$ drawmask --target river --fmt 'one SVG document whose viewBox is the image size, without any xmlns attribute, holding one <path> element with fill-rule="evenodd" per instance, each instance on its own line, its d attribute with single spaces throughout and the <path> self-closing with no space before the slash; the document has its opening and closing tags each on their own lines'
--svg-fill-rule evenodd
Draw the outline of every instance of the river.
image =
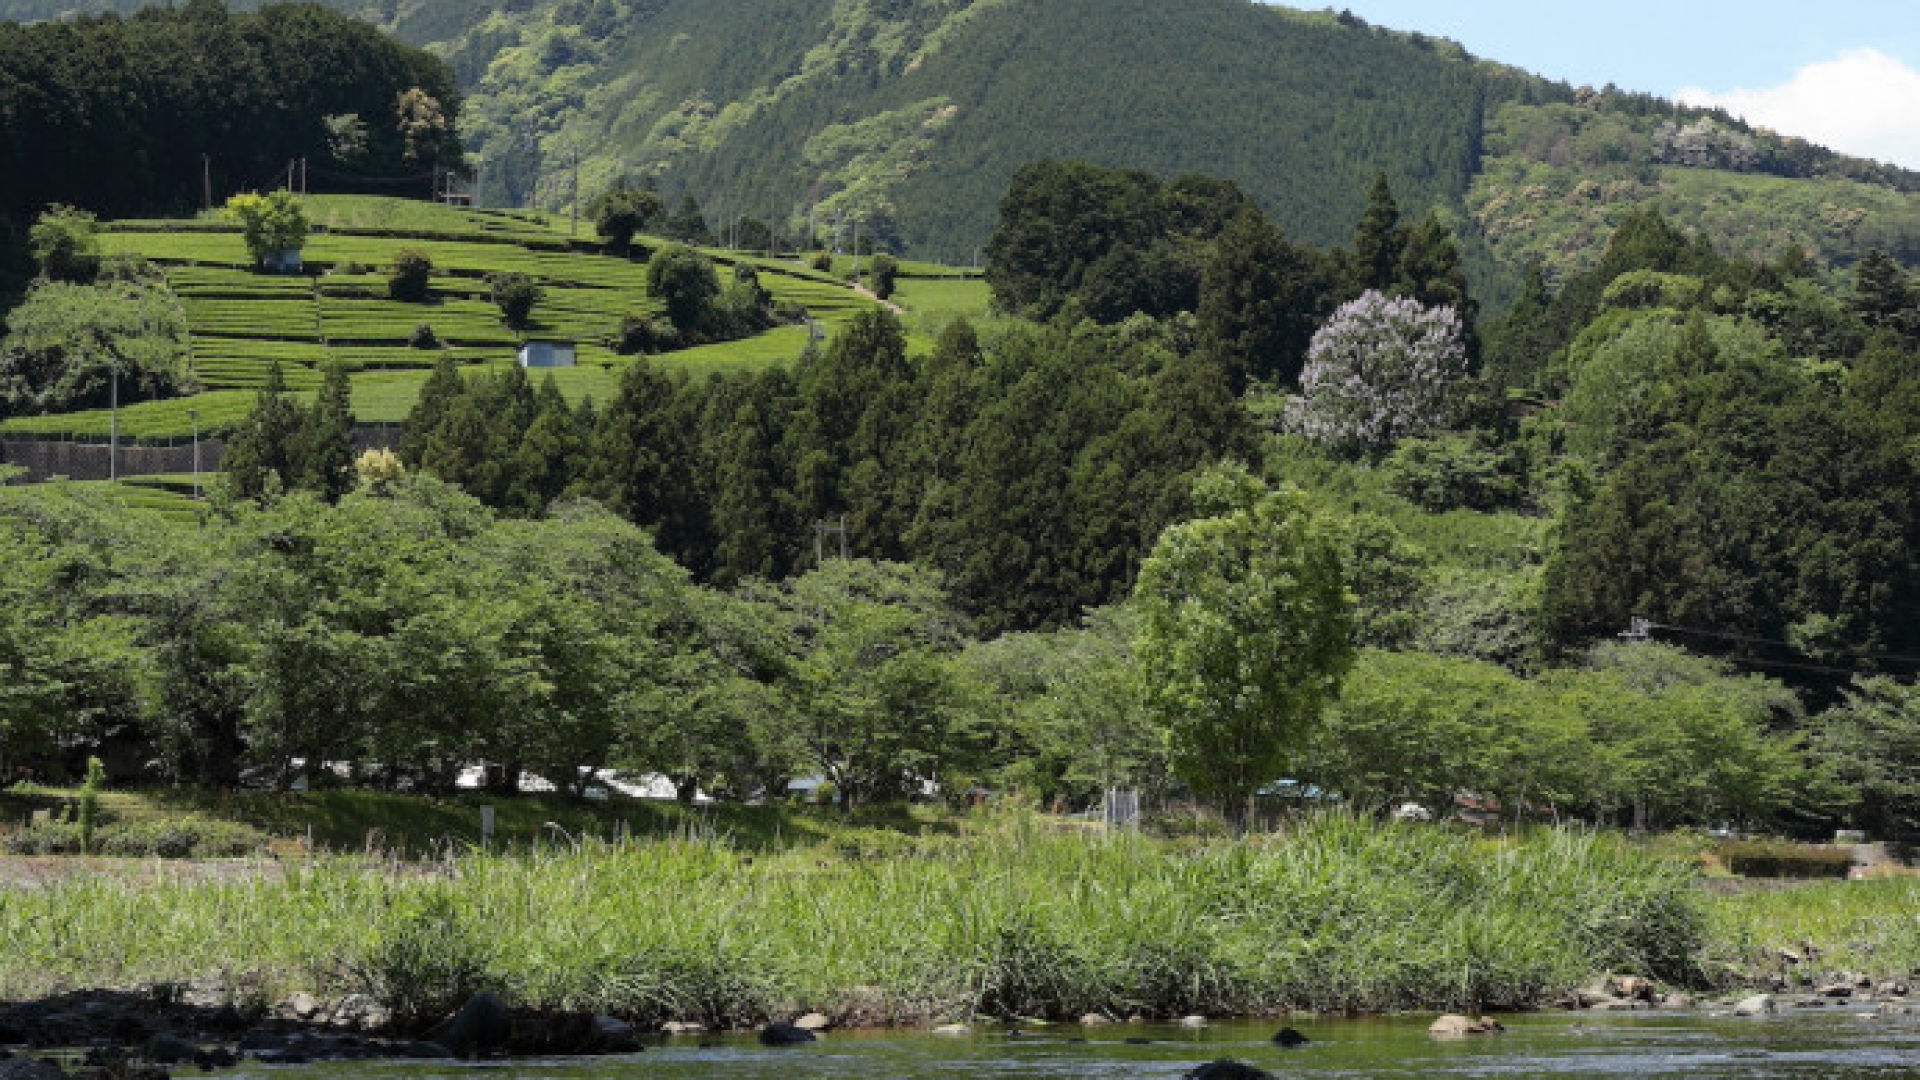
<svg viewBox="0 0 1920 1080">
<path fill-rule="evenodd" d="M 489 1077 L 600 1080 L 863 1078 L 902 1080 L 955 1076 L 1001 1078 L 1178 1077 L 1198 1064 L 1223 1057 L 1243 1060 L 1285 1077 L 1536 1077 L 1559 1076 L 1863 1078 L 1913 1075 L 1920 1070 L 1920 1016 L 1864 1016 L 1859 1009 L 1831 1008 L 1751 1020 L 1691 1014 L 1539 1014 L 1504 1018 L 1505 1034 L 1441 1042 L 1425 1035 L 1426 1018 L 1290 1022 L 1312 1041 L 1307 1046 L 1284 1050 L 1267 1042 L 1279 1023 L 1225 1023 L 1198 1030 L 1127 1024 L 1087 1029 L 1065 1025 L 1009 1033 L 996 1027 L 957 1037 L 898 1031 L 832 1033 L 811 1045 L 795 1048 L 761 1048 L 750 1035 L 671 1040 L 639 1054 L 613 1058 L 537 1060 L 470 1066 L 408 1063 L 338 1064 L 292 1068 L 243 1065 L 225 1076 L 280 1080 L 321 1076 L 373 1080 L 470 1080 L 479 1068 Z"/>
</svg>

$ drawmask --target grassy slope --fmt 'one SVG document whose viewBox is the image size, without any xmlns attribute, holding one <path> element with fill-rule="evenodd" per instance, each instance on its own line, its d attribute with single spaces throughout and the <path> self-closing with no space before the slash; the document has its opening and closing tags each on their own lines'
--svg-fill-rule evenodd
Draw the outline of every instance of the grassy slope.
<svg viewBox="0 0 1920 1080">
<path fill-rule="evenodd" d="M 271 363 L 278 362 L 290 389 L 306 393 L 318 387 L 320 364 L 335 359 L 353 370 L 355 414 L 365 423 L 403 421 L 433 363 L 445 354 L 471 369 L 512 362 L 519 335 L 505 329 L 486 295 L 485 274 L 520 271 L 539 279 L 547 295 L 530 320 L 529 336 L 579 342 L 581 367 L 554 373 L 570 400 L 610 398 L 626 360 L 605 345 L 626 312 L 659 315 L 660 305 L 645 294 L 645 263 L 567 249 L 566 220 L 528 213 L 478 213 L 410 200 L 318 195 L 307 203 L 313 220 L 332 231 L 316 232 L 304 249 L 308 265 L 325 276 L 269 277 L 251 272 L 240 236 L 214 222 L 121 222 L 104 234 L 104 247 L 156 261 L 165 267 L 193 332 L 191 369 L 206 391 L 193 397 L 132 405 L 120 410 L 120 432 L 125 439 L 181 439 L 190 435 L 196 410 L 202 435 L 223 435 L 244 417 Z M 873 305 L 835 277 L 793 263 L 708 250 L 725 274 L 736 259 L 752 263 L 776 300 L 806 307 L 829 335 L 846 318 Z M 805 326 L 784 326 L 745 340 L 685 349 L 659 358 L 696 374 L 753 369 L 792 361 L 804 351 L 810 332 Z M 424 250 L 435 263 L 434 299 L 424 305 L 387 301 L 382 268 L 402 249 Z M 104 439 L 111 423 L 108 411 L 101 410 L 56 416 L 14 418 L 0 425 L 0 433 Z M 443 348 L 423 351 L 407 345 L 416 326 L 431 325 Z M 367 235 L 396 231 L 412 236 Z"/>
</svg>

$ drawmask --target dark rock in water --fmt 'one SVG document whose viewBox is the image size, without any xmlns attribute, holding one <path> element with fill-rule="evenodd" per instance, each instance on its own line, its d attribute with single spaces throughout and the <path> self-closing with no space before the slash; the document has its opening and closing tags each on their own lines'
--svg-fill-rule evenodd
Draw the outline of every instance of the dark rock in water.
<svg viewBox="0 0 1920 1080">
<path fill-rule="evenodd" d="M 599 1053 L 618 1054 L 639 1052 L 644 1049 L 639 1042 L 636 1030 L 629 1024 L 616 1018 L 596 1014 L 592 1019 L 594 1034 L 594 1049 Z"/>
<path fill-rule="evenodd" d="M 1271 1042 L 1284 1048 L 1290 1048 L 1308 1044 L 1310 1040 L 1300 1032 L 1290 1027 L 1284 1027 L 1272 1037 Z"/>
<path fill-rule="evenodd" d="M 430 1039 L 447 1047 L 459 1058 L 473 1058 L 506 1046 L 512 1035 L 511 1015 L 505 1003 L 495 994 L 482 992 L 470 999 L 455 1016 L 430 1035 Z"/>
<path fill-rule="evenodd" d="M 243 1031 L 248 1025 L 248 1019 L 230 1004 L 219 1008 L 208 1014 L 204 1022 L 206 1027 L 216 1031 L 229 1033 Z"/>
<path fill-rule="evenodd" d="M 209 1070 L 232 1067 L 238 1064 L 238 1058 L 232 1051 L 224 1047 L 217 1046 L 194 1055 L 194 1064 L 204 1070 Z"/>
<path fill-rule="evenodd" d="M 423 1041 L 411 1041 L 392 1045 L 388 1049 L 398 1057 L 412 1059 L 449 1059 L 454 1057 L 452 1051 L 438 1043 Z"/>
<path fill-rule="evenodd" d="M 243 1051 L 254 1051 L 286 1048 L 288 1040 L 286 1036 L 276 1032 L 262 1029 L 247 1032 L 239 1041 L 239 1049 Z"/>
<path fill-rule="evenodd" d="M 1231 1059 L 1220 1059 L 1199 1066 L 1184 1074 L 1184 1080 L 1273 1080 L 1272 1074 L 1250 1065 Z"/>
<path fill-rule="evenodd" d="M 260 1063 L 274 1065 L 295 1065 L 308 1063 L 310 1059 L 307 1055 L 297 1051 L 282 1049 L 268 1049 L 260 1051 L 254 1055 L 254 1059 Z"/>
<path fill-rule="evenodd" d="M 1129 1037 L 1124 1040 L 1124 1043 L 1130 1045 L 1148 1045 L 1152 1044 L 1153 1040 L 1143 1037 Z"/>
<path fill-rule="evenodd" d="M 150 1061 L 161 1064 L 190 1064 L 200 1052 L 200 1048 L 191 1041 L 169 1034 L 160 1034 L 152 1037 L 145 1045 L 144 1056 Z"/>
<path fill-rule="evenodd" d="M 768 1025 L 759 1032 L 758 1039 L 765 1046 L 785 1046 L 805 1044 L 817 1041 L 814 1032 L 783 1022 L 777 1022 Z"/>
<path fill-rule="evenodd" d="M 0 1060 L 0 1080 L 67 1080 L 67 1074 L 59 1068 L 44 1062 L 18 1057 Z"/>
</svg>

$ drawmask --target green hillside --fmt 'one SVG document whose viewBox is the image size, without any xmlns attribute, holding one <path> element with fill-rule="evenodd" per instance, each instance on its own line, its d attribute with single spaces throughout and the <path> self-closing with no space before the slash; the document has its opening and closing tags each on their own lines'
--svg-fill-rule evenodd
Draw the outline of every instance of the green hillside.
<svg viewBox="0 0 1920 1080">
<path fill-rule="evenodd" d="M 523 339 L 573 342 L 580 366 L 554 373 L 569 399 L 609 399 L 629 358 L 614 351 L 621 324 L 630 313 L 658 318 L 663 306 L 647 292 L 645 259 L 652 246 L 642 237 L 629 259 L 603 253 L 598 242 L 569 238 L 567 221 L 530 213 L 488 212 L 365 196 L 314 196 L 304 202 L 318 227 L 303 248 L 307 274 L 271 275 L 256 272 L 237 226 L 220 219 L 130 220 L 107 223 L 100 237 L 104 254 L 133 256 L 157 264 L 188 328 L 185 383 L 198 394 L 123 406 L 118 419 L 122 436 L 135 439 L 182 438 L 193 428 L 189 410 L 198 411 L 203 433 L 221 433 L 241 421 L 276 362 L 289 389 L 314 391 L 324 364 L 337 361 L 353 373 L 355 414 L 364 422 L 403 421 L 430 369 L 444 357 L 473 368 L 512 363 Z M 829 337 L 844 320 L 874 304 L 837 278 L 792 262 L 708 249 L 721 268 L 750 262 L 776 305 L 799 307 Z M 672 350 L 661 361 L 696 374 L 752 370 L 793 360 L 805 350 L 813 330 L 790 323 L 748 338 Z M 507 328 L 489 295 L 488 274 L 522 272 L 538 283 L 544 294 L 523 332 Z M 105 436 L 111 419 L 105 409 L 7 419 L 0 430 L 12 434 Z M 402 249 L 425 253 L 435 265 L 430 298 L 422 304 L 388 298 L 388 269 Z M 421 326 L 432 327 L 433 347 L 416 347 L 411 342 Z"/>
<path fill-rule="evenodd" d="M 654 177 L 670 204 L 691 195 L 716 229 L 748 217 L 796 236 L 810 225 L 848 241 L 851 224 L 916 256 L 971 266 L 1014 171 L 1037 158 L 1070 157 L 1168 175 L 1196 173 L 1233 179 L 1294 239 L 1324 246 L 1348 239 L 1373 175 L 1383 172 L 1413 219 L 1438 206 L 1459 224 L 1467 265 L 1489 310 L 1503 307 L 1529 263 L 1572 273 L 1629 206 L 1651 201 L 1677 221 L 1740 253 L 1776 253 L 1792 244 L 1841 267 L 1876 245 L 1911 264 L 1920 258 L 1920 176 L 1750 129 L 1725 115 L 1683 111 L 1647 96 L 1586 92 L 1474 57 L 1454 43 L 1372 26 L 1351 16 L 1225 0 L 802 0 L 717 4 L 692 0 L 531 0 L 503 6 L 460 0 L 325 0 L 446 58 L 465 97 L 460 123 L 482 205 L 561 208 L 590 197 L 621 174 Z M 42 18 L 68 10 L 128 10 L 132 0 L 0 0 L 0 17 Z"/>
</svg>

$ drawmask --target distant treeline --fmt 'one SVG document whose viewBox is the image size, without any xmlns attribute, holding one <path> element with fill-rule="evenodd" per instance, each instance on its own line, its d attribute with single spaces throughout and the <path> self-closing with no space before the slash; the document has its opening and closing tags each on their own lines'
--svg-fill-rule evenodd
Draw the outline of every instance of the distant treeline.
<svg viewBox="0 0 1920 1080">
<path fill-rule="evenodd" d="M 291 159 L 306 159 L 305 177 L 315 188 L 425 194 L 435 169 L 462 167 L 455 127 L 459 102 L 449 69 L 437 57 L 399 44 L 365 23 L 312 4 L 275 4 L 252 14 L 230 14 L 219 0 L 193 0 L 179 7 L 27 25 L 0 24 L 0 161 L 0 214 L 19 228 L 52 202 L 76 205 L 106 216 L 188 211 L 238 190 L 269 187 Z"/>
</svg>

